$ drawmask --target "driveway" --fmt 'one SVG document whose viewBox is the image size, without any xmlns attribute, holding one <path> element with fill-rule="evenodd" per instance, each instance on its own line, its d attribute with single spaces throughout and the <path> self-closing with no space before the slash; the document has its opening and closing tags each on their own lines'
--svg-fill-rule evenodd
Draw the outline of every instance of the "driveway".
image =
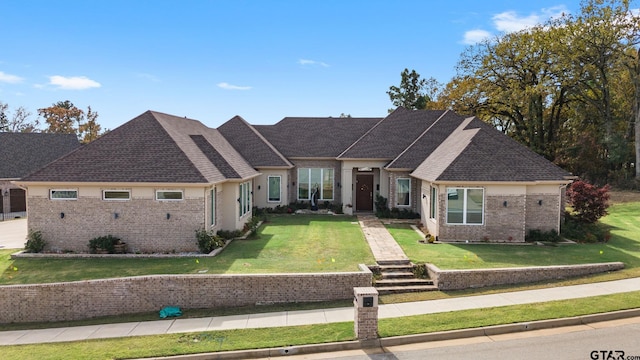
<svg viewBox="0 0 640 360">
<path fill-rule="evenodd" d="M 18 219 L 14 220 L 0 221 L 0 249 L 23 249 L 26 241 L 27 231 L 27 219 Z"/>
</svg>

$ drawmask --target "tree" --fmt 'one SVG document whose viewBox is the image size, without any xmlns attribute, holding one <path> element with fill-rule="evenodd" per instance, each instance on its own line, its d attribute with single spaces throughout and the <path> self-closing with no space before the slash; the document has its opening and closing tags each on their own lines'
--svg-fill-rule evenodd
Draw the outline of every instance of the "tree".
<svg viewBox="0 0 640 360">
<path fill-rule="evenodd" d="M 438 95 L 441 85 L 434 78 L 424 79 L 420 79 L 420 75 L 414 70 L 409 71 L 406 67 L 401 74 L 401 79 L 400 86 L 391 86 L 387 92 L 394 106 L 398 107 L 401 106 L 410 109 L 425 109 L 430 108 L 430 104 Z"/>
<path fill-rule="evenodd" d="M 98 113 L 93 111 L 90 106 L 86 112 L 78 108 L 71 102 L 66 100 L 54 104 L 50 107 L 38 109 L 38 114 L 44 118 L 45 122 L 48 126 L 44 131 L 50 133 L 56 133 L 75 134 L 82 143 L 87 143 L 94 140 L 100 136 L 101 127 L 97 122 Z"/>
<path fill-rule="evenodd" d="M 37 119 L 33 120 L 30 119 L 31 113 L 21 106 L 17 108 L 11 113 L 8 105 L 0 101 L 0 132 L 38 132 L 39 121 Z"/>
<path fill-rule="evenodd" d="M 598 219 L 607 214 L 608 202 L 610 197 L 608 184 L 599 188 L 591 184 L 579 180 L 572 183 L 567 189 L 566 193 L 568 202 L 573 208 L 575 214 L 575 218 L 580 221 L 586 223 L 595 223 Z"/>
</svg>

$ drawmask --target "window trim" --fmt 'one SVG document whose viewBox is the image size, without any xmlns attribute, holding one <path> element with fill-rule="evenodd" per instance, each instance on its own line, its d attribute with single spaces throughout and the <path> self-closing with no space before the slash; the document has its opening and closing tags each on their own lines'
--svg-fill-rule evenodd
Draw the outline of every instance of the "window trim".
<svg viewBox="0 0 640 360">
<path fill-rule="evenodd" d="M 50 189 L 49 192 L 49 196 L 50 200 L 61 201 L 67 201 L 78 200 L 79 196 L 79 194 L 78 189 L 59 189 L 55 188 L 57 189 Z M 59 192 L 57 191 L 61 192 L 65 191 L 66 192 L 75 192 L 75 197 L 71 198 L 62 198 L 54 197 L 53 194 L 55 192 Z"/>
<path fill-rule="evenodd" d="M 438 208 L 437 204 L 438 198 L 438 191 L 436 187 L 432 186 L 430 186 L 430 203 L 429 218 L 431 219 L 435 219 L 437 218 Z"/>
<path fill-rule="evenodd" d="M 267 181 L 267 202 L 270 203 L 280 203 L 282 200 L 282 176 L 278 175 L 269 175 Z M 278 200 L 271 200 L 270 194 L 271 190 L 271 178 L 277 178 L 279 179 L 278 184 Z"/>
<path fill-rule="evenodd" d="M 164 189 L 160 190 L 156 190 L 155 193 L 155 200 L 158 201 L 183 201 L 184 199 L 184 191 L 182 190 L 175 190 Z M 181 198 L 179 199 L 165 199 L 167 198 L 160 199 L 158 196 L 159 193 L 165 193 L 163 192 L 172 193 L 179 193 L 181 194 Z"/>
<path fill-rule="evenodd" d="M 107 189 L 103 189 L 102 192 L 102 200 L 105 201 L 127 201 L 131 200 L 131 190 L 123 190 Z M 125 198 L 106 198 L 106 193 L 108 192 L 112 192 L 127 193 L 129 197 Z"/>
<path fill-rule="evenodd" d="M 252 208 L 251 199 L 251 181 L 248 181 L 240 183 L 239 184 L 238 188 L 239 192 L 238 204 L 239 210 L 239 218 L 241 218 L 250 212 Z"/>
<path fill-rule="evenodd" d="M 311 178 L 311 170 L 315 169 L 320 171 L 320 175 L 321 183 L 319 184 L 320 188 L 320 194 L 317 201 L 335 201 L 336 185 L 336 172 L 335 168 L 331 167 L 301 167 L 297 169 L 297 176 L 298 182 L 296 186 L 296 196 L 297 200 L 304 201 L 304 200 L 309 201 L 311 200 L 311 191 L 312 187 Z M 308 177 L 308 182 L 305 183 L 308 185 L 308 194 L 307 198 L 300 198 L 300 170 L 306 170 Z M 332 173 L 331 182 L 331 188 L 332 198 L 324 198 L 324 191 L 325 193 L 324 184 L 325 170 L 330 170 Z"/>
<path fill-rule="evenodd" d="M 486 202 L 485 197 L 485 188 L 479 187 L 447 187 L 446 218 L 446 224 L 449 225 L 481 226 L 484 226 L 485 206 Z M 482 190 L 482 200 L 481 219 L 481 223 L 470 223 L 467 221 L 468 215 L 468 208 L 467 204 L 468 194 L 468 190 Z M 451 223 L 449 220 L 449 190 L 457 190 L 462 188 L 463 192 L 463 197 L 462 222 L 458 223 Z"/>
<path fill-rule="evenodd" d="M 216 194 L 216 187 L 213 187 L 210 191 L 210 202 L 211 200 L 210 209 L 210 226 L 213 227 L 216 225 Z"/>
<path fill-rule="evenodd" d="M 412 178 L 406 177 L 399 177 L 397 178 L 396 179 L 396 202 L 396 206 L 405 208 L 407 207 L 411 207 L 412 205 L 411 201 L 412 195 L 411 186 L 412 188 L 411 179 Z M 398 197 L 399 181 L 402 180 L 408 180 L 409 184 L 408 185 L 409 192 L 408 193 L 408 204 L 399 204 L 399 195 Z"/>
</svg>

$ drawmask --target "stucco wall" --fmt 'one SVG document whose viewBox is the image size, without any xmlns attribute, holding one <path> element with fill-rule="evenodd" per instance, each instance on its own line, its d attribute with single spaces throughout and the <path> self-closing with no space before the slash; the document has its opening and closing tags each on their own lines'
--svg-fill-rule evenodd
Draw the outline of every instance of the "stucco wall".
<svg viewBox="0 0 640 360">
<path fill-rule="evenodd" d="M 510 268 L 485 269 L 475 270 L 441 270 L 433 264 L 427 264 L 426 267 L 430 277 L 439 290 L 456 290 L 510 284 L 517 284 L 537 282 L 541 281 L 562 279 L 619 270 L 624 269 L 624 264 L 620 262 L 613 262 L 609 263 L 602 263 L 577 265 Z"/>
<path fill-rule="evenodd" d="M 48 242 L 47 250 L 84 252 L 88 251 L 87 244 L 91 238 L 110 234 L 119 237 L 127 243 L 130 251 L 153 252 L 181 252 L 198 250 L 195 239 L 195 230 L 205 227 L 205 189 L 184 189 L 184 201 L 156 201 L 154 188 L 131 188 L 131 200 L 123 201 L 102 201 L 101 189 L 96 187 L 76 187 L 78 194 L 78 200 L 49 200 L 49 187 L 30 187 L 28 191 L 28 207 L 30 214 L 28 218 L 28 229 L 41 231 L 44 239 Z"/>
<path fill-rule="evenodd" d="M 341 273 L 279 274 L 233 275 L 163 275 L 49 284 L 0 286 L 0 323 L 58 321 L 77 320 L 95 317 L 157 311 L 166 306 L 178 306 L 184 309 L 243 306 L 264 303 L 328 301 L 353 298 L 353 288 L 371 286 L 373 274 L 362 264 L 359 272 Z"/>
<path fill-rule="evenodd" d="M 253 191 L 254 193 L 254 205 L 260 208 L 282 206 L 288 205 L 291 201 L 289 201 L 289 195 L 288 188 L 291 182 L 288 177 L 289 173 L 286 169 L 281 170 L 263 169 L 258 169 L 262 175 L 254 179 Z M 268 193 L 269 189 L 268 184 L 268 180 L 269 176 L 279 176 L 281 179 L 281 198 L 279 202 L 268 201 Z"/>
</svg>

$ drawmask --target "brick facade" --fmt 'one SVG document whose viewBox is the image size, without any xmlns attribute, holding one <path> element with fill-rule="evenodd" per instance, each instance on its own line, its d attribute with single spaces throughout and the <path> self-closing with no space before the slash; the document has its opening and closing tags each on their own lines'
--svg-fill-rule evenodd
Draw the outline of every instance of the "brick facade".
<svg viewBox="0 0 640 360">
<path fill-rule="evenodd" d="M 198 251 L 194 231 L 205 227 L 205 202 L 205 198 L 187 198 L 181 201 L 157 201 L 153 199 L 133 199 L 129 201 L 104 201 L 100 199 L 80 196 L 77 200 L 67 200 L 55 201 L 40 197 L 28 197 L 29 209 L 28 226 L 30 230 L 42 232 L 43 237 L 48 243 L 46 250 L 59 251 L 88 252 L 88 241 L 96 236 L 113 235 L 120 238 L 128 244 L 129 251 L 150 252 L 181 252 Z"/>
<path fill-rule="evenodd" d="M 178 306 L 184 309 L 231 307 L 270 303 L 307 302 L 341 300 L 353 298 L 353 288 L 371 286 L 373 274 L 362 264 L 359 272 L 341 273 L 277 274 L 235 275 L 162 275 L 85 281 L 62 283 L 0 286 L 0 323 L 27 322 L 66 321 L 98 317 L 158 311 L 165 306 Z"/>
<path fill-rule="evenodd" d="M 298 168 L 332 168 L 334 171 L 333 196 L 333 200 L 328 202 L 336 204 L 342 203 L 342 195 L 338 184 L 342 176 L 341 162 L 336 160 L 294 160 L 290 159 L 295 166 L 294 168 L 290 169 L 288 174 L 289 184 L 283 184 L 284 191 L 286 191 L 291 202 L 298 202 Z M 322 205 L 325 200 L 319 200 L 319 204 Z"/>
<path fill-rule="evenodd" d="M 389 185 L 388 204 L 390 208 L 408 209 L 415 212 L 419 212 L 418 202 L 420 197 L 419 184 L 419 180 L 410 176 L 410 172 L 397 172 L 389 172 Z M 397 206 L 397 178 L 410 178 L 410 206 Z M 387 194 L 380 194 L 383 196 L 387 196 Z"/>
<path fill-rule="evenodd" d="M 606 263 L 575 265 L 547 266 L 535 267 L 487 269 L 475 270 L 441 270 L 433 264 L 427 264 L 426 267 L 430 277 L 439 290 L 458 290 L 472 288 L 512 284 L 517 284 L 528 283 L 551 280 L 555 280 L 620 270 L 624 268 L 623 262 L 612 262 Z"/>
</svg>

